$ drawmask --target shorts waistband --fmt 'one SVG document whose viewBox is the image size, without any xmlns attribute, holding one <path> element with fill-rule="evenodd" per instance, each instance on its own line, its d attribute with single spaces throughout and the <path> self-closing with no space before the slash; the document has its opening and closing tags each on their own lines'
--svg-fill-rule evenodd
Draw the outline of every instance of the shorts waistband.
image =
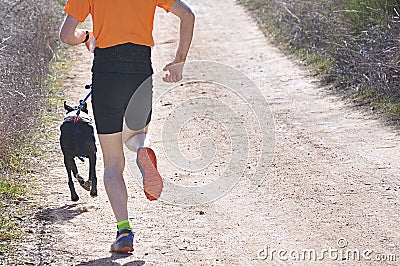
<svg viewBox="0 0 400 266">
<path fill-rule="evenodd" d="M 96 48 L 94 52 L 94 56 L 92 72 L 107 72 L 130 73 L 138 73 L 153 74 L 153 71 L 151 61 L 151 47 L 147 46 L 130 43 L 126 43 L 111 47 L 105 48 Z"/>
<path fill-rule="evenodd" d="M 110 47 L 104 48 L 95 48 L 94 54 L 95 58 L 104 59 L 113 59 L 111 60 L 116 61 L 119 59 L 130 61 L 145 61 L 151 58 L 151 47 L 132 43 L 126 43 Z"/>
</svg>

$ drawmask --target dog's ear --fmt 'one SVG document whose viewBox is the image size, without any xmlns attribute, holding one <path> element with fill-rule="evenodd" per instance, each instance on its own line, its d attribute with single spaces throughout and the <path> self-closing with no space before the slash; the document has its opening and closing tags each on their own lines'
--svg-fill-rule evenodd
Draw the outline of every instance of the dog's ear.
<svg viewBox="0 0 400 266">
<path fill-rule="evenodd" d="M 81 110 L 83 112 L 88 114 L 87 103 L 85 102 Z M 82 104 L 83 100 L 80 100 L 80 104 Z"/>
<path fill-rule="evenodd" d="M 64 108 L 67 112 L 68 113 L 74 111 L 74 108 L 66 104 L 66 101 L 64 101 Z"/>
</svg>

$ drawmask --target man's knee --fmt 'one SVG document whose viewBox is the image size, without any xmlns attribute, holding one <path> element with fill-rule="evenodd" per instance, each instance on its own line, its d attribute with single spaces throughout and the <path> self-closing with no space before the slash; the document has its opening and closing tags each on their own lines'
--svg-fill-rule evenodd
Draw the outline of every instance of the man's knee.
<svg viewBox="0 0 400 266">
<path fill-rule="evenodd" d="M 104 176 L 106 177 L 111 176 L 122 176 L 122 174 L 124 170 L 125 165 L 125 161 L 124 157 L 120 157 L 122 158 L 116 158 L 109 160 L 105 161 L 104 166 Z"/>
</svg>

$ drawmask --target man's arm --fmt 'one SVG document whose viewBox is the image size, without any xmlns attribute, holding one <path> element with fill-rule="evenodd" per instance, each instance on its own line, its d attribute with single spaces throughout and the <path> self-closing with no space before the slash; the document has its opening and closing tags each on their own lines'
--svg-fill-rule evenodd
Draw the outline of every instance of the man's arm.
<svg viewBox="0 0 400 266">
<path fill-rule="evenodd" d="M 179 82 L 182 78 L 183 67 L 190 47 L 193 35 L 195 16 L 189 7 L 185 3 L 180 0 L 175 0 L 171 7 L 170 6 L 169 11 L 180 18 L 180 36 L 179 43 L 175 58 L 171 63 L 167 64 L 163 71 L 170 71 L 163 79 L 164 81 L 169 82 Z"/>
<path fill-rule="evenodd" d="M 83 43 L 83 42 L 86 38 L 86 30 L 78 29 L 77 28 L 79 21 L 75 18 L 69 15 L 67 15 L 63 24 L 60 30 L 60 37 L 61 41 L 67 44 L 72 45 L 77 45 Z M 92 32 L 89 31 L 89 37 L 87 41 L 85 43 L 88 48 L 88 46 L 92 37 Z"/>
</svg>

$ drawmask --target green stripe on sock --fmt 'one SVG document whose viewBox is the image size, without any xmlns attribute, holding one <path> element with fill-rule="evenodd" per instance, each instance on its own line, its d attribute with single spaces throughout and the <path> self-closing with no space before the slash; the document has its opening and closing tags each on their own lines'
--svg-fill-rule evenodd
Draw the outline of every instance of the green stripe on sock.
<svg viewBox="0 0 400 266">
<path fill-rule="evenodd" d="M 119 232 L 123 230 L 132 230 L 129 220 L 125 220 L 121 221 L 117 223 L 117 227 Z"/>
</svg>

